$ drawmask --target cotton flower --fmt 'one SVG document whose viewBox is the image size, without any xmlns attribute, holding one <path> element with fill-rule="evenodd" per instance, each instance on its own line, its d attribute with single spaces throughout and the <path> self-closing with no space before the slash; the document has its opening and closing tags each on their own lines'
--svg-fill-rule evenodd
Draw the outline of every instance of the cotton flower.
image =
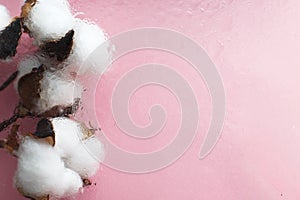
<svg viewBox="0 0 300 200">
<path fill-rule="evenodd" d="M 75 22 L 68 3 L 66 0 L 37 0 L 32 6 L 29 12 L 24 15 L 26 15 L 24 19 L 24 25 L 29 32 L 31 36 L 35 39 L 35 42 L 38 46 L 46 42 L 60 39 L 69 31 L 73 28 Z"/>
<path fill-rule="evenodd" d="M 59 156 L 54 150 L 52 146 L 41 140 L 34 139 L 26 136 L 20 145 L 18 152 L 18 164 L 16 174 L 15 172 L 14 184 L 23 195 L 28 197 L 35 198 L 43 197 L 49 195 L 60 198 L 72 195 L 78 192 L 83 185 L 82 180 L 78 174 L 72 170 L 66 167 L 63 161 Z"/>
<path fill-rule="evenodd" d="M 57 56 L 57 50 L 50 52 L 50 57 L 54 56 L 60 61 L 67 59 L 65 63 L 61 64 L 66 70 L 66 73 L 72 73 L 83 74 L 92 73 L 101 74 L 105 69 L 111 58 L 110 44 L 104 42 L 106 41 L 106 36 L 103 30 L 95 24 L 86 20 L 77 19 L 72 14 L 68 2 L 65 0 L 30 0 L 30 5 L 33 7 L 27 8 L 29 6 L 23 6 L 24 14 L 24 27 L 35 40 L 35 44 L 41 48 L 45 53 L 49 55 L 49 51 L 45 51 L 45 47 L 50 43 L 56 42 L 63 39 L 72 30 L 74 31 L 72 37 L 66 37 L 73 40 L 68 42 L 69 46 L 64 45 L 68 51 L 62 56 Z M 106 44 L 101 48 L 96 48 L 103 44 Z"/>
</svg>

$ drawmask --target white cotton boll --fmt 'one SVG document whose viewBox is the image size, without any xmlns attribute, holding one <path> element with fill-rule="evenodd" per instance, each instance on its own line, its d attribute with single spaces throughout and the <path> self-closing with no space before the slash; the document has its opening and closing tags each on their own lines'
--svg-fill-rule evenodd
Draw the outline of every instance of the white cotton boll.
<svg viewBox="0 0 300 200">
<path fill-rule="evenodd" d="M 55 150 L 64 158 L 70 156 L 80 141 L 84 136 L 83 135 L 80 127 L 80 123 L 77 122 L 68 118 L 62 117 L 58 117 L 56 118 L 50 119 L 52 123 L 53 129 L 55 133 Z"/>
<path fill-rule="evenodd" d="M 73 28 L 74 24 L 74 19 L 69 6 L 68 2 L 65 0 L 38 0 L 31 10 L 28 15 L 24 20 L 24 25 L 28 28 L 36 43 L 39 45 L 44 42 L 51 40 L 57 40 L 64 36 L 67 32 Z"/>
<path fill-rule="evenodd" d="M 102 29 L 97 26 L 97 25 L 84 20 L 76 19 L 74 30 L 75 31 L 74 38 L 74 42 L 72 52 L 67 61 L 70 65 L 68 66 L 69 70 L 70 70 L 79 74 L 93 73 L 100 74 L 105 70 L 106 64 L 111 57 L 111 53 L 109 49 L 109 45 L 105 45 L 108 47 L 102 48 L 97 48 L 106 41 L 106 36 Z"/>
<path fill-rule="evenodd" d="M 6 7 L 0 4 L 0 31 L 2 30 L 10 23 L 11 19 L 9 12 Z"/>
<path fill-rule="evenodd" d="M 26 137 L 21 144 L 18 151 L 18 165 L 14 181 L 15 186 L 26 195 L 33 197 L 41 197 L 49 194 L 55 197 L 60 198 L 72 195 L 78 192 L 83 185 L 81 178 L 77 173 L 72 170 L 65 167 L 63 162 L 59 156 L 48 143 L 28 137 Z"/>
<path fill-rule="evenodd" d="M 103 146 L 101 142 L 94 136 L 88 136 L 86 127 L 82 124 L 68 118 L 62 117 L 50 119 L 51 120 L 55 134 L 55 144 L 54 148 L 62 157 L 65 162 L 66 166 L 72 169 L 81 175 L 81 177 L 86 178 L 90 177 L 95 174 L 99 167 L 99 163 L 103 160 L 104 154 Z"/>
<path fill-rule="evenodd" d="M 83 89 L 81 85 L 75 83 L 75 81 L 70 78 L 66 77 L 65 77 L 61 74 L 59 74 L 59 71 L 55 73 L 46 71 L 43 75 L 44 75 L 43 78 L 40 83 L 41 88 L 40 97 L 36 105 L 36 110 L 34 110 L 38 113 L 42 113 L 52 108 L 53 107 L 58 105 L 63 106 L 70 106 L 74 104 L 76 100 L 81 98 L 81 96 Z"/>
</svg>

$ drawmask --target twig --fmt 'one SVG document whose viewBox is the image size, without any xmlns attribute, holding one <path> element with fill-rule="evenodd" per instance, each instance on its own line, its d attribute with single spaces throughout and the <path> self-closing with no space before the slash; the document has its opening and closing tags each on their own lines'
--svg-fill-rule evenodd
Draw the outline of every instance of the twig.
<svg viewBox="0 0 300 200">
<path fill-rule="evenodd" d="M 24 118 L 32 115 L 20 104 L 15 108 L 15 110 L 13 116 L 8 119 L 3 121 L 3 122 L 0 123 L 0 132 L 4 130 L 6 128 L 15 122 L 20 118 Z"/>
<path fill-rule="evenodd" d="M 10 125 L 17 121 L 17 120 L 19 117 L 19 115 L 18 114 L 14 114 L 12 117 L 7 120 L 5 120 L 1 123 L 0 124 L 0 132 L 2 131 Z"/>
<path fill-rule="evenodd" d="M 9 76 L 9 77 L 0 87 L 0 91 L 4 90 L 6 87 L 7 87 L 14 81 L 18 74 L 18 71 L 15 72 Z"/>
</svg>

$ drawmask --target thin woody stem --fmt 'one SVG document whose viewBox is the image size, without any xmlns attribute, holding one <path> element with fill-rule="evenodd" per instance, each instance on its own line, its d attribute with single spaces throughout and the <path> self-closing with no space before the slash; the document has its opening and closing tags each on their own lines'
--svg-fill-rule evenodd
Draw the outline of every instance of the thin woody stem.
<svg viewBox="0 0 300 200">
<path fill-rule="evenodd" d="M 17 121 L 17 120 L 19 117 L 19 115 L 18 114 L 14 114 L 13 116 L 6 120 L 4 120 L 4 121 L 0 123 L 0 132 L 6 128 L 10 125 Z"/>
<path fill-rule="evenodd" d="M 2 131 L 15 122 L 20 118 L 24 118 L 30 116 L 31 116 L 29 112 L 23 107 L 22 106 L 20 103 L 15 109 L 13 116 L 8 119 L 3 121 L 3 122 L 0 123 L 0 132 Z"/>
<path fill-rule="evenodd" d="M 15 72 L 9 76 L 9 77 L 0 87 L 0 91 L 4 90 L 6 88 L 14 81 L 18 74 L 18 71 Z"/>
</svg>

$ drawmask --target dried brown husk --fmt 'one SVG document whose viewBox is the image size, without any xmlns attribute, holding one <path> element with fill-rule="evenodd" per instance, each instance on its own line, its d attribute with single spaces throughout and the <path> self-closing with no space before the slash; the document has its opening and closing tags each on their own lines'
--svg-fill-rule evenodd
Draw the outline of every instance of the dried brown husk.
<svg viewBox="0 0 300 200">
<path fill-rule="evenodd" d="M 36 4 L 37 0 L 26 0 L 21 9 L 21 14 L 19 15 L 23 18 L 29 17 L 28 16 L 28 15 L 30 12 L 33 6 Z"/>
<path fill-rule="evenodd" d="M 69 30 L 65 35 L 65 36 L 60 39 L 55 41 L 51 41 L 44 44 L 40 46 L 40 49 L 47 55 L 51 58 L 55 58 L 57 61 L 61 62 L 65 60 L 70 54 L 73 46 L 73 42 L 74 30 Z"/>
<path fill-rule="evenodd" d="M 33 135 L 38 138 L 40 139 L 44 139 L 52 146 L 56 145 L 55 144 L 55 132 L 52 125 L 51 121 L 46 118 L 43 118 L 38 122 L 37 127 L 35 133 Z"/>
<path fill-rule="evenodd" d="M 18 84 L 18 93 L 20 97 L 20 101 L 21 105 L 30 111 L 34 111 L 36 104 L 40 97 L 41 88 L 41 84 L 40 82 L 43 78 L 43 73 L 46 69 L 42 66 L 38 67 L 40 68 L 34 68 L 31 73 L 25 75 L 19 79 Z M 33 112 L 33 114 L 37 114 L 35 113 Z"/>
<path fill-rule="evenodd" d="M 22 29 L 21 18 L 15 18 L 12 22 L 1 31 L 0 32 L 0 59 L 2 59 L 4 60 L 14 56 L 17 52 L 17 48 L 20 38 L 22 34 Z"/>
</svg>

